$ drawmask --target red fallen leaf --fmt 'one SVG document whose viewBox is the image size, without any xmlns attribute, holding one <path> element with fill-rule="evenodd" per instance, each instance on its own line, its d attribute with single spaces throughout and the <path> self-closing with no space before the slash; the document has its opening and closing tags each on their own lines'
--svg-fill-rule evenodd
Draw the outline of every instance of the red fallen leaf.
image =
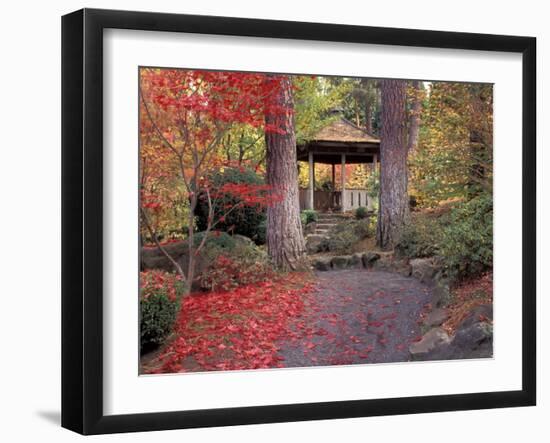
<svg viewBox="0 0 550 443">
<path fill-rule="evenodd" d="M 180 364 L 188 356 L 192 355 L 194 360 L 202 370 L 226 370 L 277 367 L 282 366 L 278 357 L 276 341 L 288 336 L 296 335 L 293 323 L 304 311 L 305 307 L 311 303 L 309 297 L 312 285 L 304 280 L 305 274 L 293 274 L 280 280 L 271 282 L 267 285 L 261 284 L 239 287 L 229 292 L 209 293 L 198 296 L 191 295 L 184 300 L 174 331 L 179 337 L 168 346 L 157 360 L 161 366 L 150 369 L 158 373 L 175 372 L 182 370 L 199 370 L 196 368 L 182 368 Z M 229 347 L 232 352 L 231 360 L 220 353 Z M 196 331 L 197 319 L 201 319 L 201 329 Z M 308 335 L 314 332 L 314 328 L 305 328 Z M 273 290 L 266 290 L 267 286 L 272 286 Z M 227 340 L 232 343 L 227 347 Z"/>
<path fill-rule="evenodd" d="M 401 350 L 405 349 L 405 345 L 403 344 L 398 344 L 396 347 L 397 350 Z"/>
<path fill-rule="evenodd" d="M 422 336 L 417 336 L 410 341 L 412 342 L 418 342 L 422 340 Z"/>
<path fill-rule="evenodd" d="M 305 345 L 306 348 L 308 349 L 312 349 L 316 347 L 316 344 L 311 342 L 307 342 Z"/>
<path fill-rule="evenodd" d="M 382 344 L 386 344 L 387 343 L 387 339 L 385 338 L 379 338 L 379 342 Z"/>
<path fill-rule="evenodd" d="M 385 324 L 381 321 L 372 321 L 368 322 L 368 325 L 376 328 L 379 327 L 383 326 Z"/>
<path fill-rule="evenodd" d="M 350 336 L 350 340 L 355 343 L 360 343 L 361 341 L 358 337 L 354 336 Z"/>
<path fill-rule="evenodd" d="M 363 359 L 367 359 L 369 357 L 369 353 L 367 352 L 363 353 L 358 354 L 359 358 Z"/>
</svg>

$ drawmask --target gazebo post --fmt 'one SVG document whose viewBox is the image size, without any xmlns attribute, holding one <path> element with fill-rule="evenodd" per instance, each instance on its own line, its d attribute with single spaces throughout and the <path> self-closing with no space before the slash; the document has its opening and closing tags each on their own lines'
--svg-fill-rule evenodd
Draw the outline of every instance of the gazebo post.
<svg viewBox="0 0 550 443">
<path fill-rule="evenodd" d="M 313 153 L 309 152 L 308 156 L 309 162 L 309 203 L 309 209 L 313 210 L 314 208 L 314 166 Z"/>
<path fill-rule="evenodd" d="M 346 203 L 345 194 L 345 179 L 346 179 L 345 175 L 346 154 L 342 152 L 341 157 L 341 212 L 345 212 Z"/>
<path fill-rule="evenodd" d="M 297 161 L 308 163 L 309 169 L 308 173 L 309 183 L 304 188 L 300 188 L 300 208 L 316 209 L 316 205 L 321 210 L 327 209 L 327 203 L 331 210 L 337 205 L 341 207 L 341 213 L 350 210 L 357 205 L 354 200 L 356 193 L 355 189 L 346 192 L 346 164 L 352 164 L 373 163 L 372 169 L 377 170 L 380 148 L 380 140 L 372 136 L 368 132 L 347 120 L 341 114 L 340 117 L 316 133 L 306 142 L 297 144 Z M 331 165 L 332 173 L 332 191 L 315 191 L 316 184 L 315 169 L 315 160 L 319 163 Z M 358 195 L 357 203 L 365 201 L 368 205 L 368 199 L 365 195 L 366 190 L 362 190 Z M 339 163 L 341 164 L 342 172 L 340 179 L 336 179 L 336 170 Z"/>
</svg>

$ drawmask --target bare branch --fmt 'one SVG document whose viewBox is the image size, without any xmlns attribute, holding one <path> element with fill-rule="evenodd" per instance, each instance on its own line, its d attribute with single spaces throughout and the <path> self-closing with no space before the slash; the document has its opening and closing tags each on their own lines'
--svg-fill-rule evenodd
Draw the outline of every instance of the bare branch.
<svg viewBox="0 0 550 443">
<path fill-rule="evenodd" d="M 182 277 L 183 281 L 187 280 L 185 275 L 181 267 L 177 262 L 166 250 L 160 243 L 150 223 L 146 213 L 144 209 L 140 206 L 140 212 L 145 225 L 157 247 L 163 254 L 171 263 L 175 268 L 179 275 Z"/>
</svg>

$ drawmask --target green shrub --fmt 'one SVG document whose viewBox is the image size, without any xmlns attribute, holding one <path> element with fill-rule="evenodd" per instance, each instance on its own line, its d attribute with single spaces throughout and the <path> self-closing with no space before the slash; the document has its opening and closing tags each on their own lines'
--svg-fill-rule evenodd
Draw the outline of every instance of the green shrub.
<svg viewBox="0 0 550 443">
<path fill-rule="evenodd" d="M 224 194 L 226 195 L 216 199 L 216 204 L 214 208 L 214 220 L 218 220 L 226 214 L 224 218 L 216 224 L 215 229 L 233 233 L 243 235 L 252 239 L 258 244 L 262 244 L 262 238 L 265 242 L 265 232 L 262 236 L 260 225 L 266 220 L 266 208 L 258 204 L 250 205 L 244 205 L 234 210 L 227 214 L 225 207 L 236 205 L 243 202 L 233 194 Z M 219 189 L 226 184 L 239 184 L 262 185 L 264 182 L 263 178 L 251 169 L 243 168 L 225 168 L 217 172 L 208 177 L 214 189 Z M 200 195 L 198 201 L 197 207 L 195 210 L 197 230 L 202 231 L 207 230 L 208 216 L 208 203 L 205 195 Z"/>
<path fill-rule="evenodd" d="M 255 240 L 255 243 L 259 245 L 264 245 L 267 241 L 267 219 L 263 219 L 258 226 L 257 231 L 257 236 Z"/>
<path fill-rule="evenodd" d="M 264 281 L 272 277 L 273 273 L 266 253 L 252 242 L 248 243 L 243 242 L 238 244 L 226 254 L 219 254 L 212 258 L 210 266 L 201 274 L 200 279 L 201 288 L 205 290 L 216 291 L 228 291 L 236 288 L 240 286 L 252 284 Z"/>
<path fill-rule="evenodd" d="M 355 211 L 355 218 L 359 220 L 364 219 L 368 216 L 368 211 L 366 207 L 358 207 Z"/>
<path fill-rule="evenodd" d="M 140 272 L 140 346 L 142 350 L 154 346 L 159 346 L 171 331 L 176 318 L 181 297 L 184 292 L 185 287 L 183 283 L 175 274 L 157 270 Z"/>
<path fill-rule="evenodd" d="M 409 222 L 405 227 L 402 232 L 400 240 L 395 249 L 397 253 L 405 257 L 414 258 L 430 257 L 439 254 L 439 245 L 442 238 L 443 224 L 444 220 L 434 216 L 425 214 L 412 214 Z"/>
<path fill-rule="evenodd" d="M 492 266 L 493 254 L 493 210 L 492 197 L 487 194 L 481 194 L 471 200 L 457 204 L 441 215 L 434 215 L 419 213 L 411 215 L 411 221 L 404 229 L 399 243 L 396 247 L 396 251 L 401 255 L 411 258 L 436 256 L 440 257 L 448 273 L 452 278 L 459 279 L 478 275 Z"/>
<path fill-rule="evenodd" d="M 219 231 L 210 231 L 204 247 L 212 249 L 213 248 L 226 250 L 230 250 L 236 247 L 237 241 L 234 236 L 230 235 L 225 232 Z M 194 234 L 194 238 L 193 242 L 195 247 L 199 246 L 204 238 L 205 232 L 199 232 Z"/>
<path fill-rule="evenodd" d="M 301 221 L 304 226 L 313 222 L 317 222 L 318 220 L 318 215 L 317 211 L 309 209 L 302 211 L 300 215 Z"/>
<path fill-rule="evenodd" d="M 339 253 L 349 253 L 355 244 L 365 238 L 373 236 L 375 232 L 375 226 L 369 218 L 361 220 L 349 220 L 339 223 L 329 230 L 326 238 L 322 240 L 320 248 L 327 251 Z"/>
<path fill-rule="evenodd" d="M 462 203 L 452 210 L 449 217 L 449 221 L 443 229 L 442 238 L 440 246 L 440 254 L 444 259 L 451 276 L 461 278 L 478 275 L 491 267 L 493 262 L 493 206 L 492 195 L 482 194 L 467 202 Z"/>
</svg>

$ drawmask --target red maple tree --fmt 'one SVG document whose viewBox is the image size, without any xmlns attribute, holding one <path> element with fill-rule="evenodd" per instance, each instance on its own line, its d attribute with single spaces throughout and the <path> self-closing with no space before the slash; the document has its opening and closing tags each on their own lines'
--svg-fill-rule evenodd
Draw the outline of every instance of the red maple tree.
<svg viewBox="0 0 550 443">
<path fill-rule="evenodd" d="M 192 70 L 141 68 L 140 75 L 141 204 L 140 212 L 143 223 L 157 246 L 170 261 L 180 276 L 190 285 L 194 278 L 195 258 L 203 248 L 211 231 L 231 212 L 243 205 L 269 205 L 278 199 L 275 193 L 265 185 L 243 184 L 226 184 L 220 189 L 215 189 L 208 178 L 213 171 L 223 166 L 223 160 L 219 153 L 220 142 L 234 124 L 242 124 L 261 127 L 268 133 L 282 133 L 276 125 L 265 124 L 265 115 L 282 114 L 289 111 L 280 106 L 273 98 L 280 87 L 282 77 L 253 73 L 246 73 Z M 171 257 L 159 242 L 153 220 L 155 213 L 164 207 L 172 205 L 175 199 L 187 199 L 189 206 L 186 225 L 189 249 L 188 269 L 183 270 L 178 262 Z M 208 223 L 199 245 L 194 244 L 194 218 L 199 198 L 204 198 L 208 204 Z M 157 182 L 164 180 L 178 181 L 179 186 L 170 186 L 171 192 L 151 191 L 145 184 L 154 177 Z M 232 194 L 240 202 L 215 215 L 215 199 Z"/>
</svg>

